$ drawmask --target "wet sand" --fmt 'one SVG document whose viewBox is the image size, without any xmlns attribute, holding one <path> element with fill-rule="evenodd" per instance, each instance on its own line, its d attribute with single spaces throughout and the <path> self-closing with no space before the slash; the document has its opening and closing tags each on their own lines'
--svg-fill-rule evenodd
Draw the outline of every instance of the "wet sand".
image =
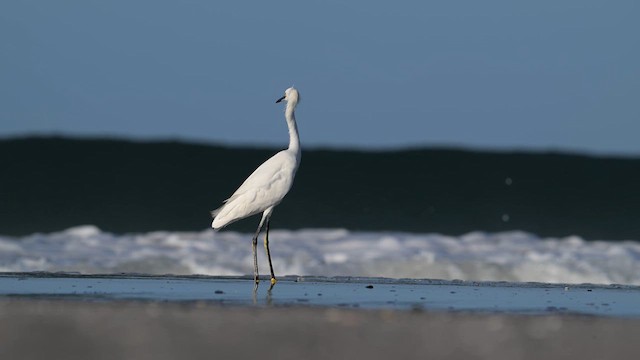
<svg viewBox="0 0 640 360">
<path fill-rule="evenodd" d="M 412 279 L 303 277 L 291 276 L 281 278 L 271 291 L 268 281 L 263 281 L 255 292 L 252 277 L 189 276 L 117 274 L 113 275 L 85 275 L 62 273 L 0 273 L 0 297 L 35 299 L 60 299 L 90 301 L 136 300 L 136 301 L 203 302 L 225 305 L 246 306 L 304 306 L 399 310 L 457 311 L 526 314 L 542 314 L 557 313 L 640 318 L 640 287 L 616 285 L 571 285 L 536 283 L 474 282 Z"/>
<path fill-rule="evenodd" d="M 283 278 L 271 292 L 267 284 L 262 284 L 254 295 L 250 279 L 192 276 L 96 275 L 32 273 L 0 274 L 0 359 L 250 359 L 348 359 L 426 359 L 635 359 L 640 351 L 640 288 L 616 286 L 534 284 L 338 278 Z"/>
</svg>

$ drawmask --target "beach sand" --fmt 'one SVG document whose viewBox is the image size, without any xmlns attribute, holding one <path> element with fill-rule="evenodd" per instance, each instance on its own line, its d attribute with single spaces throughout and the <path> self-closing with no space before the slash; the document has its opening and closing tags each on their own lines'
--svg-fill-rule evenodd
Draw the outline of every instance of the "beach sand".
<svg viewBox="0 0 640 360">
<path fill-rule="evenodd" d="M 0 359 L 9 359 L 237 359 L 493 359 L 635 359 L 640 349 L 638 340 L 640 321 L 620 318 L 565 315 L 547 315 L 541 316 L 493 314 L 435 313 L 416 311 L 369 310 L 303 307 L 283 307 L 267 308 L 224 306 L 201 302 L 178 303 L 146 302 L 85 302 L 62 300 L 0 300 Z"/>
<path fill-rule="evenodd" d="M 0 273 L 0 359 L 313 359 L 636 359 L 640 349 L 640 287 L 572 285 L 375 279 L 284 277 L 271 292 L 263 283 L 254 295 L 251 279 L 193 276 L 93 275 L 34 273 Z"/>
</svg>

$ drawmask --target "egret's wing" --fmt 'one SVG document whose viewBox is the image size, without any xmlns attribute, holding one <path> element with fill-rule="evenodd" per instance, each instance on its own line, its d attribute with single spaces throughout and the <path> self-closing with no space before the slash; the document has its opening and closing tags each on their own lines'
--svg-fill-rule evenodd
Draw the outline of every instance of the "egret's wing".
<svg viewBox="0 0 640 360">
<path fill-rule="evenodd" d="M 295 159 L 293 159 L 284 152 L 280 152 L 269 159 L 255 170 L 231 196 L 223 206 L 211 212 L 214 217 L 214 228 L 222 227 L 232 222 L 255 214 L 263 211 L 267 208 L 279 203 L 289 190 L 293 182 L 293 177 L 295 169 Z"/>
<path fill-rule="evenodd" d="M 287 167 L 289 159 L 283 151 L 276 154 L 260 165 L 240 186 L 225 202 L 226 204 L 235 198 L 249 190 L 252 189 L 264 186 L 272 181 L 280 171 Z"/>
</svg>

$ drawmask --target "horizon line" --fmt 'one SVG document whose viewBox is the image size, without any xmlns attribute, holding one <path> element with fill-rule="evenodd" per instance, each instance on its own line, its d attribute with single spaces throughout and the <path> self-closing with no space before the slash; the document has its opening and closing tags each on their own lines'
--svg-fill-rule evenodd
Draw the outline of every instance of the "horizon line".
<svg viewBox="0 0 640 360">
<path fill-rule="evenodd" d="M 633 159 L 640 158 L 640 153 L 631 153 L 616 151 L 602 151 L 572 148 L 516 146 L 489 146 L 447 143 L 416 143 L 412 144 L 380 145 L 374 146 L 329 144 L 311 144 L 303 147 L 303 151 L 342 151 L 365 152 L 398 152 L 428 150 L 443 150 L 473 152 L 497 153 L 552 154 L 606 158 L 616 158 Z M 29 132 L 14 134 L 0 134 L 0 141 L 5 141 L 29 139 L 57 139 L 87 141 L 119 141 L 137 143 L 179 143 L 187 145 L 216 146 L 230 148 L 270 149 L 277 149 L 282 148 L 279 144 L 266 142 L 256 143 L 239 141 L 233 142 L 228 142 L 217 140 L 176 136 L 136 136 L 120 134 L 87 134 L 55 132 Z"/>
</svg>

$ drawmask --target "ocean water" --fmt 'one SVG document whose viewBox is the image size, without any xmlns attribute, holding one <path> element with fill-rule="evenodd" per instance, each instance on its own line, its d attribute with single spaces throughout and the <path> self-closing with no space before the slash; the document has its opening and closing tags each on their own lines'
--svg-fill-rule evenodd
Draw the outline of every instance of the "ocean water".
<svg viewBox="0 0 640 360">
<path fill-rule="evenodd" d="M 446 279 L 562 283 L 624 284 L 640 285 L 640 241 L 586 241 L 576 236 L 560 238 L 544 238 L 522 231 L 512 231 L 496 233 L 472 232 L 459 236 L 450 236 L 432 233 L 382 232 L 360 232 L 341 229 L 307 229 L 293 230 L 271 230 L 270 242 L 276 275 L 308 275 Z M 127 234 L 115 234 L 102 231 L 91 224 L 51 233 L 37 233 L 22 237 L 0 236 L 0 272 L 55 271 L 90 273 L 114 273 L 239 275 L 252 274 L 251 234 L 228 231 L 169 232 L 165 231 Z M 259 247 L 261 274 L 268 274 L 268 267 L 263 248 Z"/>
<path fill-rule="evenodd" d="M 302 275 L 550 282 L 555 283 L 640 284 L 640 159 L 552 153 L 497 152 L 431 148 L 383 151 L 305 149 L 293 188 L 272 216 L 272 248 L 277 275 Z M 241 220 L 218 234 L 206 229 L 211 222 L 209 211 L 219 206 L 257 166 L 279 149 L 239 148 L 166 141 L 142 142 L 108 139 L 80 139 L 35 137 L 0 140 L 0 271 L 74 271 L 84 273 L 133 272 L 155 274 L 239 275 L 252 273 L 251 236 L 259 219 Z M 263 254 L 259 255 L 263 271 L 268 268 Z"/>
<path fill-rule="evenodd" d="M 277 208 L 272 219 L 272 227 L 281 229 L 338 228 L 369 232 L 381 231 L 461 235 L 476 231 L 491 233 L 520 230 L 546 237 L 580 236 L 588 240 L 617 240 L 640 239 L 640 162 L 639 158 L 601 157 L 555 153 L 497 152 L 430 148 L 386 151 L 324 150 L 303 148 L 303 159 L 292 190 Z M 210 225 L 209 211 L 218 207 L 258 165 L 279 150 L 274 148 L 237 148 L 177 142 L 140 142 L 102 139 L 22 138 L 0 140 L 0 234 L 19 236 L 40 232 L 60 231 L 80 224 L 92 224 L 106 231 L 117 233 L 145 233 L 156 230 L 177 231 L 198 231 Z M 231 231 L 254 232 L 258 218 L 232 224 Z"/>
</svg>

